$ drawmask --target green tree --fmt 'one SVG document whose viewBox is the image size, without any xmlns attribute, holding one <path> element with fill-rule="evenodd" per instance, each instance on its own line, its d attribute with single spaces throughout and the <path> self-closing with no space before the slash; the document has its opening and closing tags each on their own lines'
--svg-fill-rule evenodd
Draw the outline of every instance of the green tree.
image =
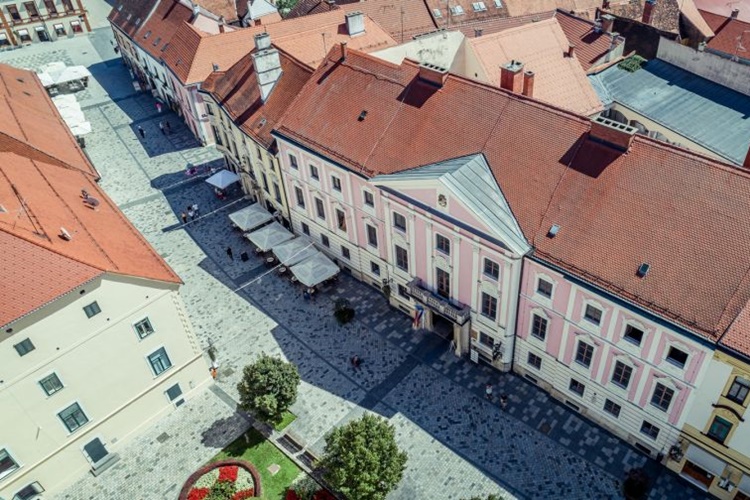
<svg viewBox="0 0 750 500">
<path fill-rule="evenodd" d="M 240 396 L 240 404 L 243 409 L 252 413 L 261 420 L 268 423 L 278 423 L 281 419 L 284 412 L 296 401 L 298 384 L 300 379 L 296 366 L 279 359 L 263 354 L 256 362 L 244 368 L 243 377 L 237 386 Z"/>
<path fill-rule="evenodd" d="M 325 453 L 319 464 L 323 470 L 324 478 L 329 485 L 349 498 L 361 500 L 382 500 L 402 479 L 407 459 L 406 453 L 399 450 L 396 443 L 394 427 L 381 418 L 366 414 L 362 418 L 335 429 L 326 438 Z"/>
<path fill-rule="evenodd" d="M 276 5 L 277 8 L 282 15 L 285 15 L 298 4 L 298 0 L 277 0 Z"/>
</svg>

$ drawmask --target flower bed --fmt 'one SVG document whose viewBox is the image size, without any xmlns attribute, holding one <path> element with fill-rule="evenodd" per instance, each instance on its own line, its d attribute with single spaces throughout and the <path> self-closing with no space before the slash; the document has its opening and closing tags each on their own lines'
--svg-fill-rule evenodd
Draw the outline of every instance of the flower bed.
<svg viewBox="0 0 750 500">
<path fill-rule="evenodd" d="M 261 486 L 258 472 L 252 464 L 243 460 L 229 459 L 209 464 L 199 469 L 188 478 L 179 495 L 179 500 L 244 500 L 248 498 L 261 497 Z"/>
</svg>

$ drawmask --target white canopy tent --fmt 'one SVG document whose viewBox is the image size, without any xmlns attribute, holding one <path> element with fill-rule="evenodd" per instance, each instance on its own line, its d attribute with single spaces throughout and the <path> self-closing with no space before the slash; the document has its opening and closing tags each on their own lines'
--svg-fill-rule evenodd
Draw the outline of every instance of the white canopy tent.
<svg viewBox="0 0 750 500">
<path fill-rule="evenodd" d="M 259 204 L 256 203 L 228 215 L 234 225 L 243 231 L 250 231 L 273 219 L 273 216 Z"/>
<path fill-rule="evenodd" d="M 338 266 L 321 252 L 317 252 L 315 255 L 291 267 L 292 272 L 299 282 L 308 287 L 312 287 L 336 275 L 340 270 Z"/>
<path fill-rule="evenodd" d="M 294 235 L 287 230 L 280 224 L 275 222 L 244 236 L 249 240 L 259 249 L 264 252 L 269 250 L 275 246 L 280 244 L 293 238 Z"/>
<path fill-rule="evenodd" d="M 42 83 L 46 87 L 67 83 L 79 80 L 83 80 L 92 76 L 89 70 L 83 66 L 68 66 L 63 62 L 57 62 L 50 63 L 42 67 L 40 71 L 37 73 Z"/>
<path fill-rule="evenodd" d="M 206 182 L 219 189 L 226 189 L 230 185 L 240 180 L 240 177 L 236 174 L 227 170 L 223 169 L 206 179 Z"/>
<path fill-rule="evenodd" d="M 311 241 L 306 238 L 298 237 L 275 246 L 272 249 L 274 253 L 281 263 L 286 266 L 292 266 L 318 253 Z"/>
</svg>

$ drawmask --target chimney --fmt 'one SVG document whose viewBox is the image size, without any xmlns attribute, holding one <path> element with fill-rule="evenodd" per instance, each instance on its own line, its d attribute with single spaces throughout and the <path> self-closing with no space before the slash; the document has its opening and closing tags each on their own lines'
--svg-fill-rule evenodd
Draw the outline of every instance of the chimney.
<svg viewBox="0 0 750 500">
<path fill-rule="evenodd" d="M 419 78 L 422 80 L 439 87 L 443 87 L 448 75 L 448 69 L 428 63 L 422 63 L 419 67 Z"/>
<path fill-rule="evenodd" d="M 483 33 L 483 29 L 475 28 L 474 30 L 476 38 L 481 37 Z"/>
<path fill-rule="evenodd" d="M 609 9 L 610 7 L 610 1 L 608 0 L 603 0 L 602 3 L 602 9 Z"/>
<path fill-rule="evenodd" d="M 501 66 L 500 87 L 515 93 L 522 93 L 523 87 L 523 74 L 522 76 L 523 62 L 513 60 Z"/>
<path fill-rule="evenodd" d="M 614 20 L 614 16 L 609 14 L 605 14 L 600 17 L 601 23 L 601 28 L 604 33 L 612 34 Z"/>
<path fill-rule="evenodd" d="M 274 48 L 264 48 L 252 54 L 254 68 L 257 75 L 258 83 L 260 88 L 261 98 L 263 102 L 267 101 L 276 83 L 282 75 L 279 52 Z M 256 35 L 256 48 L 258 39 L 261 35 Z M 267 34 L 262 34 L 267 37 Z"/>
<path fill-rule="evenodd" d="M 347 31 L 350 36 L 354 36 L 362 34 L 365 32 L 364 18 L 364 14 L 360 11 L 356 11 L 354 12 L 350 12 L 345 15 Z"/>
<path fill-rule="evenodd" d="M 218 64 L 214 63 L 212 63 L 212 68 L 214 72 L 220 71 L 219 70 L 220 68 Z"/>
<path fill-rule="evenodd" d="M 261 33 L 254 36 L 255 48 L 257 52 L 267 49 L 271 48 L 271 41 L 269 33 Z"/>
<path fill-rule="evenodd" d="M 575 49 L 575 44 L 570 43 L 567 51 L 566 56 L 567 57 L 571 58 L 574 57 Z"/>
<path fill-rule="evenodd" d="M 347 42 L 345 41 L 341 41 L 340 44 L 341 55 L 341 59 L 342 61 L 346 60 L 347 54 Z"/>
<path fill-rule="evenodd" d="M 644 6 L 642 18 L 642 23 L 647 24 L 651 23 L 652 12 L 655 4 L 656 4 L 656 0 L 646 0 Z"/>
<path fill-rule="evenodd" d="M 591 123 L 591 128 L 588 137 L 596 142 L 602 143 L 624 152 L 627 152 L 632 142 L 633 136 L 638 132 L 636 128 L 605 118 L 601 116 L 597 116 Z"/>
<path fill-rule="evenodd" d="M 326 0 L 326 3 L 330 6 L 332 6 L 336 4 L 335 0 Z"/>
<path fill-rule="evenodd" d="M 529 97 L 533 97 L 534 81 L 534 77 L 535 75 L 533 71 L 528 70 L 523 73 L 523 88 L 522 95 Z"/>
<path fill-rule="evenodd" d="M 193 4 L 192 9 L 193 21 L 199 16 L 200 12 L 200 6 L 196 4 Z"/>
<path fill-rule="evenodd" d="M 737 19 L 739 14 L 739 9 L 736 8 L 732 10 L 730 17 L 732 19 Z"/>
</svg>

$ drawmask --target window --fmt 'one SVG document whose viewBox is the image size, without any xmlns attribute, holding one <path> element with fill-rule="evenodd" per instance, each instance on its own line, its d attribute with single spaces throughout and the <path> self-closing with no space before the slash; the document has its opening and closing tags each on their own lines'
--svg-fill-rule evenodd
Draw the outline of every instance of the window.
<svg viewBox="0 0 750 500">
<path fill-rule="evenodd" d="M 657 383 L 654 392 L 652 396 L 651 403 L 658 408 L 664 411 L 667 411 L 674 395 L 674 390 L 660 383 Z"/>
<path fill-rule="evenodd" d="M 585 389 L 585 385 L 578 381 L 574 379 L 571 379 L 569 386 L 569 390 L 574 393 L 581 397 L 583 396 Z"/>
<path fill-rule="evenodd" d="M 324 205 L 322 200 L 318 198 L 315 198 L 315 202 L 316 210 L 318 218 L 325 220 L 325 214 Z"/>
<path fill-rule="evenodd" d="M 57 10 L 55 5 L 54 0 L 44 0 L 44 4 L 48 13 L 51 15 L 57 15 Z"/>
<path fill-rule="evenodd" d="M 640 346 L 644 335 L 644 333 L 642 330 L 631 325 L 627 325 L 623 338 L 627 341 L 632 343 L 637 346 Z"/>
<path fill-rule="evenodd" d="M 18 463 L 10 456 L 9 452 L 5 449 L 0 449 L 0 479 L 10 474 L 19 468 Z"/>
<path fill-rule="evenodd" d="M 583 366 L 587 368 L 591 366 L 591 361 L 594 349 L 592 346 L 583 341 L 579 341 L 575 358 L 576 362 Z"/>
<path fill-rule="evenodd" d="M 297 158 L 292 154 L 290 152 L 288 155 L 290 166 L 293 169 L 297 170 L 298 168 Z"/>
<path fill-rule="evenodd" d="M 398 286 L 398 295 L 409 300 L 410 296 L 406 287 L 400 284 Z"/>
<path fill-rule="evenodd" d="M 436 271 L 437 290 L 437 294 L 445 298 L 450 298 L 450 274 L 443 270 L 438 268 Z"/>
<path fill-rule="evenodd" d="M 482 303 L 481 308 L 481 314 L 486 317 L 495 321 L 497 313 L 497 298 L 494 297 L 482 291 L 482 295 L 481 299 Z"/>
<path fill-rule="evenodd" d="M 281 203 L 281 197 L 279 185 L 275 182 L 273 184 L 275 199 L 278 203 Z"/>
<path fill-rule="evenodd" d="M 494 339 L 490 336 L 483 332 L 479 332 L 479 343 L 491 349 L 494 345 Z"/>
<path fill-rule="evenodd" d="M 262 165 L 263 167 L 263 158 L 262 151 L 260 147 L 256 145 L 256 156 L 259 161 L 261 167 Z M 294 158 L 293 163 L 293 168 L 297 168 L 296 158 L 295 158 L 290 154 L 290 158 Z M 223 116 L 222 114 L 222 118 L 223 120 Z"/>
<path fill-rule="evenodd" d="M 311 178 L 314 179 L 319 180 L 319 172 L 317 167 L 313 165 L 309 165 Z"/>
<path fill-rule="evenodd" d="M 367 232 L 368 245 L 375 247 L 376 249 L 378 245 L 377 233 L 377 229 L 374 226 L 368 225 L 366 226 Z"/>
<path fill-rule="evenodd" d="M 39 17 L 39 14 L 36 6 L 34 2 L 24 2 L 24 7 L 26 10 L 28 14 L 31 19 L 35 19 Z"/>
<path fill-rule="evenodd" d="M 342 245 L 341 247 L 341 251 L 342 257 L 346 258 L 345 259 L 349 260 L 351 259 L 350 250 L 346 247 Z"/>
<path fill-rule="evenodd" d="M 182 391 L 179 385 L 180 384 L 176 384 L 167 389 L 166 394 L 170 402 L 175 402 L 176 399 L 182 396 Z M 180 405 L 185 401 L 183 400 L 176 402 L 176 407 Z"/>
<path fill-rule="evenodd" d="M 62 4 L 66 13 L 70 13 L 76 11 L 73 7 L 72 2 L 71 0 L 62 0 Z"/>
<path fill-rule="evenodd" d="M 600 324 L 602 313 L 602 311 L 595 307 L 591 305 L 586 305 L 584 317 L 586 320 L 596 325 Z"/>
<path fill-rule="evenodd" d="M 374 207 L 374 197 L 372 193 L 368 191 L 364 191 L 363 194 L 364 200 L 364 204 L 371 207 Z"/>
<path fill-rule="evenodd" d="M 305 202 L 303 192 L 301 188 L 300 187 L 296 187 L 294 188 L 295 194 L 295 196 L 298 207 L 305 209 Z"/>
<path fill-rule="evenodd" d="M 684 368 L 686 362 L 688 357 L 687 353 L 679 349 L 674 347 L 670 347 L 666 360 L 671 363 L 680 368 Z"/>
<path fill-rule="evenodd" d="M 19 39 L 23 42 L 31 42 L 31 38 L 27 29 L 19 29 L 17 33 L 19 37 Z"/>
<path fill-rule="evenodd" d="M 527 364 L 537 369 L 541 369 L 542 359 L 541 357 L 533 353 L 529 352 L 527 358 Z"/>
<path fill-rule="evenodd" d="M 53 27 L 57 36 L 62 36 L 66 35 L 66 31 L 63 24 L 54 24 Z"/>
<path fill-rule="evenodd" d="M 547 328 L 548 324 L 548 320 L 538 315 L 534 314 L 532 320 L 532 326 L 531 335 L 541 340 L 545 340 L 546 336 Z"/>
<path fill-rule="evenodd" d="M 708 431 L 707 435 L 713 439 L 723 444 L 729 434 L 733 425 L 728 421 L 716 415 Z"/>
<path fill-rule="evenodd" d="M 472 2 L 472 7 L 475 12 L 482 12 L 487 10 L 487 8 L 484 2 Z"/>
<path fill-rule="evenodd" d="M 45 491 L 39 482 L 35 482 L 25 486 L 14 495 L 13 500 L 33 500 L 39 498 L 39 494 Z"/>
<path fill-rule="evenodd" d="M 270 194 L 269 184 L 267 178 L 267 177 L 265 172 L 261 172 L 261 173 L 263 188 L 266 192 Z"/>
<path fill-rule="evenodd" d="M 58 376 L 54 373 L 42 379 L 38 382 L 47 395 L 50 396 L 61 390 L 63 386 Z"/>
<path fill-rule="evenodd" d="M 166 352 L 165 348 L 162 347 L 147 357 L 154 373 L 157 377 L 159 375 L 171 367 L 171 362 Z"/>
<path fill-rule="evenodd" d="M 341 231 L 347 231 L 347 226 L 345 214 L 343 210 L 337 209 L 334 211 L 336 212 L 337 228 Z"/>
<path fill-rule="evenodd" d="M 342 191 L 340 178 L 339 178 L 335 176 L 331 176 L 333 189 L 339 192 L 341 192 Z"/>
<path fill-rule="evenodd" d="M 206 105 L 207 114 L 211 116 L 214 116 L 213 108 L 211 105 L 207 104 Z M 150 34 L 150 33 L 151 32 L 147 33 Z M 215 129 L 214 130 L 215 132 Z"/>
<path fill-rule="evenodd" d="M 380 274 L 380 269 L 379 265 L 374 262 L 371 261 L 371 272 L 377 276 L 381 275 Z"/>
<path fill-rule="evenodd" d="M 22 19 L 18 10 L 16 6 L 14 5 L 10 5 L 6 7 L 6 8 L 12 20 L 17 22 L 22 20 Z"/>
<path fill-rule="evenodd" d="M 23 356 L 27 354 L 35 349 L 35 347 L 30 339 L 28 337 L 19 343 L 14 345 L 14 347 L 19 355 L 19 356 Z"/>
<path fill-rule="evenodd" d="M 551 298 L 552 293 L 553 285 L 552 283 L 540 278 L 537 284 L 537 293 L 547 298 Z"/>
<path fill-rule="evenodd" d="M 458 5 L 454 5 L 456 6 L 451 6 L 450 9 L 451 14 L 455 16 L 462 15 L 464 14 L 464 10 L 462 6 Z"/>
<path fill-rule="evenodd" d="M 654 440 L 656 439 L 659 433 L 659 428 L 648 422 L 644 421 L 642 424 L 640 431 L 641 433 Z"/>
<path fill-rule="evenodd" d="M 499 280 L 499 264 L 489 259 L 485 258 L 484 261 L 484 275 L 489 277 L 495 280 Z"/>
<path fill-rule="evenodd" d="M 611 381 L 622 388 L 627 388 L 629 384 L 630 379 L 632 375 L 632 367 L 629 366 L 620 361 L 617 361 L 614 370 Z"/>
<path fill-rule="evenodd" d="M 61 420 L 69 432 L 73 432 L 88 422 L 88 418 L 87 417 L 80 407 L 78 403 L 74 403 L 59 413 L 58 416 Z"/>
<path fill-rule="evenodd" d="M 740 377 L 736 377 L 733 382 L 726 396 L 730 400 L 738 404 L 743 405 L 745 401 L 750 390 L 750 381 Z"/>
<path fill-rule="evenodd" d="M 330 243 L 329 239 L 327 235 L 321 235 L 321 243 L 326 247 L 330 248 Z"/>
<path fill-rule="evenodd" d="M 450 243 L 449 239 L 437 233 L 436 238 L 436 249 L 448 255 L 450 254 Z"/>
<path fill-rule="evenodd" d="M 442 14 L 440 10 L 440 9 L 435 8 L 433 9 L 432 10 L 433 16 L 436 18 L 442 18 Z"/>
<path fill-rule="evenodd" d="M 221 135 L 216 127 L 212 125 L 211 127 L 215 138 L 216 143 L 219 145 L 223 145 Z"/>
<path fill-rule="evenodd" d="M 134 327 L 140 339 L 142 339 L 155 332 L 148 318 L 146 318 L 134 324 Z"/>
<path fill-rule="evenodd" d="M 404 271 L 408 272 L 409 268 L 408 259 L 408 254 L 407 250 L 397 245 L 395 247 L 396 264 L 398 268 Z"/>
<path fill-rule="evenodd" d="M 96 301 L 84 307 L 83 309 L 88 319 L 100 313 L 101 311 L 100 307 L 99 307 L 97 302 Z"/>
<path fill-rule="evenodd" d="M 604 406 L 604 411 L 609 414 L 616 418 L 618 418 L 621 410 L 621 406 L 615 403 L 611 399 L 606 399 Z"/>
<path fill-rule="evenodd" d="M 71 21 L 70 26 L 71 24 L 71 28 L 74 33 L 80 33 L 83 31 L 81 25 L 79 21 Z M 157 39 L 155 43 L 156 44 L 158 43 L 160 39 Z"/>
<path fill-rule="evenodd" d="M 393 224 L 395 228 L 401 231 L 406 231 L 406 219 L 402 214 L 395 212 L 393 214 Z"/>
<path fill-rule="evenodd" d="M 496 8 L 502 8 L 503 6 L 502 1 L 500 0 L 494 0 L 494 4 Z"/>
<path fill-rule="evenodd" d="M 305 235 L 310 236 L 310 230 L 309 225 L 305 223 L 301 223 L 301 225 L 302 231 Z"/>
</svg>

